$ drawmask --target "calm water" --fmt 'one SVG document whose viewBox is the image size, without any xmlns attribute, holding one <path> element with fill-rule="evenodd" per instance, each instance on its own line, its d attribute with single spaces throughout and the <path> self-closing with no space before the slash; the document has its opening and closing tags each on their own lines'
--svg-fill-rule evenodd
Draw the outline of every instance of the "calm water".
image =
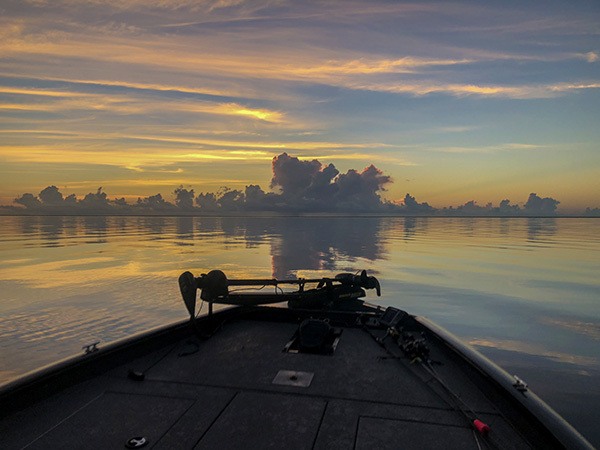
<svg viewBox="0 0 600 450">
<path fill-rule="evenodd" d="M 83 345 L 100 340 L 103 344 L 188 316 L 178 294 L 177 276 L 186 269 L 198 275 L 216 267 L 225 271 L 229 278 L 308 276 L 327 275 L 366 268 L 381 279 L 383 297 L 369 299 L 429 317 L 468 342 L 509 371 L 523 377 L 535 391 L 599 447 L 600 435 L 596 424 L 600 422 L 600 219 L 469 218 L 288 218 L 0 217 L 0 384 L 27 371 L 80 352 Z"/>
</svg>

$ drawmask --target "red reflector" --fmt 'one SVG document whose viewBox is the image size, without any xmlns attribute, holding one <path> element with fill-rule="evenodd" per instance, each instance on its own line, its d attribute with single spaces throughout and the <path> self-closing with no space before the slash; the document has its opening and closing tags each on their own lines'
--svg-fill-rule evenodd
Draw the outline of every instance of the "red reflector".
<svg viewBox="0 0 600 450">
<path fill-rule="evenodd" d="M 473 424 L 474 426 L 481 435 L 485 435 L 490 431 L 490 427 L 486 424 L 478 419 L 474 419 Z"/>
</svg>

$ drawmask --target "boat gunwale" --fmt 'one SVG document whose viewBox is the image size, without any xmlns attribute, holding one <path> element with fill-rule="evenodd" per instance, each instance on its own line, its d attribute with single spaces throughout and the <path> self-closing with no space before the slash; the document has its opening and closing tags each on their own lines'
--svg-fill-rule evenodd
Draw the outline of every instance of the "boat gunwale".
<svg viewBox="0 0 600 450">
<path fill-rule="evenodd" d="M 523 392 L 515 387 L 516 378 L 468 344 L 446 329 L 427 318 L 422 316 L 412 316 L 416 321 L 432 333 L 442 343 L 462 359 L 485 378 L 492 382 L 503 392 L 507 393 L 512 400 L 519 406 L 521 411 L 536 421 L 553 435 L 560 444 L 569 449 L 594 449 L 590 442 L 568 422 L 529 388 Z"/>
</svg>

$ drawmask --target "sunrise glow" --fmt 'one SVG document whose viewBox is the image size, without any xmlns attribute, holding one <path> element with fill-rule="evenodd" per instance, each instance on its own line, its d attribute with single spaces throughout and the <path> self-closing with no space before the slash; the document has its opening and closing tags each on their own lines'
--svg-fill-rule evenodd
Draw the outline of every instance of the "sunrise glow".
<svg viewBox="0 0 600 450">
<path fill-rule="evenodd" d="M 559 212 L 574 213 L 600 207 L 600 148 L 600 65 L 598 39 L 599 9 L 595 1 L 565 7 L 546 5 L 474 5 L 467 3 L 346 2 L 342 4 L 311 2 L 195 2 L 163 0 L 122 2 L 69 0 L 45 1 L 12 1 L 4 2 L 0 27 L 0 205 L 9 206 L 24 193 L 36 195 L 47 186 L 58 186 L 63 194 L 80 198 L 102 186 L 111 197 L 137 198 L 161 193 L 169 202 L 177 185 L 205 193 L 223 187 L 242 190 L 256 184 L 268 193 L 272 179 L 271 160 L 284 153 L 303 160 L 335 165 L 340 174 L 374 165 L 392 180 L 378 193 L 384 201 L 401 202 L 407 193 L 437 208 L 462 205 L 470 201 L 497 204 L 504 199 L 523 205 L 531 192 L 559 200 Z"/>
</svg>

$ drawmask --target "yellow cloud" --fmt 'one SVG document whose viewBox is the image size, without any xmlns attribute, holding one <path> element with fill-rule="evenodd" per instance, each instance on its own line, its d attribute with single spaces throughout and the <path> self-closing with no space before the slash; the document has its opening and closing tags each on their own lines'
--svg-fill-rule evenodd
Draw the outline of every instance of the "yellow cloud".
<svg viewBox="0 0 600 450">
<path fill-rule="evenodd" d="M 91 94 L 80 93 L 69 91 L 51 90 L 45 89 L 23 88 L 18 87 L 0 86 L 0 93 L 4 94 L 27 95 L 49 97 L 83 97 Z"/>
<path fill-rule="evenodd" d="M 211 46 L 204 45 L 200 52 L 195 41 L 186 42 L 175 36 L 155 36 L 140 34 L 129 36 L 94 34 L 83 36 L 74 33 L 51 39 L 42 39 L 43 35 L 32 36 L 22 33 L 4 44 L 0 43 L 0 54 L 19 59 L 35 57 L 40 68 L 44 66 L 44 56 L 53 59 L 66 57 L 79 58 L 89 63 L 117 62 L 139 70 L 152 67 L 151 73 L 177 73 L 180 79 L 187 79 L 187 84 L 140 83 L 123 80 L 70 80 L 75 82 L 167 91 L 260 98 L 254 89 L 241 88 L 242 84 L 226 81 L 236 79 L 302 81 L 316 82 L 352 89 L 415 95 L 426 95 L 434 93 L 444 93 L 457 96 L 470 95 L 513 98 L 547 98 L 574 89 L 598 89 L 598 83 L 522 85 L 518 86 L 447 83 L 442 81 L 416 82 L 378 81 L 379 75 L 422 72 L 428 68 L 467 64 L 478 61 L 470 58 L 443 59 L 408 56 L 394 59 L 382 57 L 363 58 L 348 50 L 337 59 L 331 59 L 328 51 L 314 52 L 300 50 L 292 54 L 274 43 L 259 52 L 255 49 L 246 47 L 234 48 L 226 38 L 211 40 Z M 235 113 L 278 123 L 282 118 L 280 113 L 241 106 Z M 190 80 L 198 80 L 198 68 L 202 68 L 201 88 L 190 86 Z M 36 78 L 47 78 L 41 72 L 37 74 L 32 70 L 27 75 Z M 270 91 L 262 91 L 262 97 L 273 96 Z M 50 77 L 46 79 L 62 79 L 67 77 Z"/>
<path fill-rule="evenodd" d="M 32 74 L 28 74 L 27 79 L 42 81 L 51 81 L 74 84 L 91 87 L 94 86 L 119 87 L 141 90 L 168 92 L 174 92 L 192 94 L 216 96 L 233 96 L 237 94 L 233 91 L 217 90 L 213 90 L 206 88 L 197 88 L 190 86 L 161 83 L 132 82 L 125 80 L 119 80 L 97 79 L 91 78 L 87 79 L 42 75 L 36 76 Z M 58 97 L 64 91 L 50 91 L 46 90 L 42 91 L 33 89 L 24 89 L 5 87 L 7 93 L 11 92 L 35 95 L 51 95 L 47 92 L 55 92 Z M 0 76 L 9 77 L 14 75 L 6 72 L 0 72 Z M 244 96 L 247 98 L 253 98 L 246 95 Z"/>
<path fill-rule="evenodd" d="M 213 139 L 200 137 L 183 138 L 160 135 L 132 135 L 116 133 L 108 134 L 82 134 L 60 137 L 59 143 L 54 139 L 49 139 L 47 144 L 14 145 L 0 144 L 0 153 L 7 162 L 29 162 L 99 164 L 124 167 L 139 172 L 143 167 L 162 166 L 166 164 L 178 164 L 188 161 L 205 162 L 216 161 L 269 161 L 275 156 L 285 151 L 299 153 L 301 157 L 326 161 L 355 160 L 371 161 L 375 158 L 379 161 L 403 165 L 413 165 L 400 156 L 381 153 L 375 156 L 372 150 L 376 151 L 395 147 L 379 143 L 363 143 L 292 141 L 288 142 L 262 141 L 257 142 Z M 121 143 L 124 139 L 142 142 L 159 143 L 164 145 L 134 145 L 129 142 L 126 147 Z M 191 151 L 190 146 L 197 147 Z M 364 152 L 356 150 L 370 150 Z"/>
<path fill-rule="evenodd" d="M 263 120 L 271 122 L 279 121 L 281 115 L 277 113 L 270 112 L 265 110 L 256 110 L 241 108 L 243 109 L 235 109 L 235 114 L 253 117 Z"/>
<path fill-rule="evenodd" d="M 75 110 L 86 110 L 95 111 L 102 110 L 120 114 L 143 114 L 150 111 L 200 113 L 220 115 L 238 115 L 267 122 L 277 123 L 283 121 L 284 116 L 281 112 L 264 109 L 258 109 L 235 103 L 226 103 L 206 101 L 196 101 L 184 100 L 176 101 L 156 99 L 142 93 L 138 96 L 122 94 L 103 94 L 68 91 L 16 88 L 0 86 L 0 93 L 22 96 L 24 101 L 18 102 L 0 102 L 0 109 L 24 111 L 43 111 L 47 112 Z M 49 97 L 49 101 L 42 102 L 36 101 L 41 97 Z M 36 100 L 32 103 L 31 98 Z"/>
</svg>

